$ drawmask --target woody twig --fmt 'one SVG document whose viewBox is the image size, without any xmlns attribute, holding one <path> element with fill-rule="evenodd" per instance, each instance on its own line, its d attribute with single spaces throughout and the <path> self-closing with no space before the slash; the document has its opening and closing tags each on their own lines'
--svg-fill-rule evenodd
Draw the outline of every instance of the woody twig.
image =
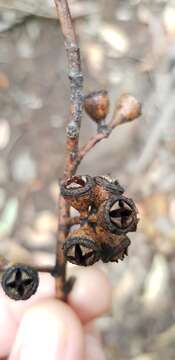
<svg viewBox="0 0 175 360">
<path fill-rule="evenodd" d="M 79 148 L 79 138 L 83 107 L 87 99 L 83 97 L 82 89 L 83 87 L 83 77 L 81 69 L 80 49 L 79 48 L 77 39 L 67 0 L 55 0 L 56 7 L 64 39 L 68 62 L 68 75 L 70 82 L 70 90 L 71 88 L 70 100 L 71 104 L 70 109 L 70 118 L 66 129 L 67 133 L 66 158 L 63 179 L 62 177 L 62 182 L 74 175 L 80 163 L 86 154 L 100 141 L 108 137 L 114 128 L 119 125 L 133 120 L 141 115 L 141 106 L 135 98 L 127 94 L 122 96 L 116 106 L 114 113 L 110 122 L 106 126 L 103 120 L 107 115 L 109 108 L 109 102 L 107 92 L 103 91 L 90 94 L 88 97 L 88 104 L 90 111 L 95 116 L 93 120 L 98 123 L 97 130 L 97 134 L 88 141 L 89 142 L 80 149 Z M 70 207 L 61 194 L 59 201 L 59 218 L 57 243 L 56 260 L 54 271 L 53 273 L 56 278 L 56 297 L 65 300 L 65 295 L 64 291 L 66 284 L 66 263 L 63 252 L 63 245 L 68 235 L 70 227 L 77 222 L 77 219 L 71 220 L 70 215 Z M 94 98 L 97 102 L 97 106 L 94 102 Z"/>
<path fill-rule="evenodd" d="M 106 90 L 92 92 L 84 97 L 83 92 L 83 78 L 81 67 L 80 52 L 76 35 L 67 0 L 55 0 L 56 7 L 64 40 L 68 63 L 68 75 L 70 83 L 70 113 L 66 131 L 67 136 L 66 149 L 66 156 L 63 176 L 61 180 L 61 188 L 59 202 L 59 211 L 55 267 L 32 266 L 21 263 L 13 263 L 0 256 L 0 272 L 1 284 L 4 291 L 12 300 L 26 300 L 36 293 L 39 283 L 38 272 L 47 272 L 53 275 L 56 281 L 56 298 L 65 301 L 75 279 L 66 279 L 66 259 L 74 264 L 85 266 L 93 265 L 97 260 L 117 262 L 124 259 L 127 254 L 130 241 L 126 233 L 136 231 L 138 222 L 137 209 L 132 199 L 123 196 L 124 190 L 116 180 L 103 176 L 97 176 L 83 175 L 75 176 L 78 167 L 85 156 L 94 146 L 102 140 L 109 137 L 114 128 L 120 125 L 134 120 L 141 115 L 141 104 L 132 96 L 127 94 L 120 96 L 110 122 L 105 122 L 109 111 L 109 98 Z M 97 125 L 97 132 L 83 147 L 79 149 L 79 138 L 83 108 Z M 80 214 L 74 217 L 70 217 L 70 205 Z M 78 229 L 72 229 L 73 225 L 78 225 Z"/>
<path fill-rule="evenodd" d="M 67 135 L 66 156 L 63 181 L 74 174 L 75 164 L 77 160 L 78 152 L 79 135 L 81 123 L 83 103 L 82 86 L 83 88 L 83 76 L 81 70 L 80 52 L 74 27 L 69 8 L 67 0 L 55 0 L 56 7 L 62 31 L 64 37 L 64 41 L 68 62 L 68 75 L 70 83 L 70 87 L 71 91 L 70 98 L 71 105 L 70 110 L 70 118 L 67 127 Z M 56 279 L 56 297 L 58 298 L 65 299 L 64 290 L 66 279 L 66 266 L 62 248 L 62 246 L 68 234 L 68 227 L 65 223 L 69 217 L 69 207 L 65 202 L 64 198 L 60 195 L 59 204 L 59 213 L 58 236 L 57 243 L 56 262 L 54 272 Z"/>
</svg>

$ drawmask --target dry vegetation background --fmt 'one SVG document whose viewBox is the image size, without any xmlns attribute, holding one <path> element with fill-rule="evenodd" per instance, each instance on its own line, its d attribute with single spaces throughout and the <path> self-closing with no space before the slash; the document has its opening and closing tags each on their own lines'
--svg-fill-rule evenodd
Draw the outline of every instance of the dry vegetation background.
<svg viewBox="0 0 175 360">
<path fill-rule="evenodd" d="M 157 0 L 120 0 L 72 0 L 72 10 L 80 40 L 85 78 L 85 92 L 105 88 L 109 90 L 112 109 L 119 94 L 128 91 L 136 95 L 143 104 L 143 118 L 115 130 L 109 140 L 101 143 L 88 155 L 80 169 L 80 173 L 99 174 L 110 173 L 118 178 L 137 202 L 140 210 L 141 219 L 138 232 L 132 236 L 132 244 L 129 258 L 120 264 L 98 265 L 107 272 L 113 287 L 113 306 L 111 312 L 97 322 L 102 331 L 107 360 L 175 360 L 175 306 L 174 302 L 175 292 L 175 132 L 174 120 L 175 116 L 175 1 Z M 0 252 L 12 259 L 23 259 L 32 263 L 53 264 L 57 215 L 58 178 L 62 173 L 64 158 L 65 126 L 68 114 L 69 98 L 69 86 L 66 75 L 66 61 L 62 38 L 55 16 L 53 2 L 36 0 L 0 0 L 0 173 Z M 95 125 L 84 115 L 81 139 L 83 143 L 95 130 Z"/>
</svg>

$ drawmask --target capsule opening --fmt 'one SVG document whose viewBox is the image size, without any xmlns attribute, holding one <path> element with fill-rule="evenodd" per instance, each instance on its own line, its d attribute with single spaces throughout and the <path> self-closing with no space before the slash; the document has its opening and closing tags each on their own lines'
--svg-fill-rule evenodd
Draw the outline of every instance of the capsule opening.
<svg viewBox="0 0 175 360">
<path fill-rule="evenodd" d="M 67 181 L 66 188 L 69 189 L 76 189 L 84 187 L 86 183 L 86 179 L 87 178 L 83 177 L 76 176 L 71 178 Z"/>
<path fill-rule="evenodd" d="M 116 225 L 120 228 L 127 228 L 132 222 L 132 210 L 130 206 L 125 201 L 121 200 L 117 200 L 111 207 L 109 211 L 109 214 L 111 222 Z"/>
</svg>

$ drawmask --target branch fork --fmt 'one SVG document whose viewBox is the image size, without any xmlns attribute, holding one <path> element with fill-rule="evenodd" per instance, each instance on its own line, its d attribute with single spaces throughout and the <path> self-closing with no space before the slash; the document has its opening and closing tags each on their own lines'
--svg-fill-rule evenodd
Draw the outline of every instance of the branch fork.
<svg viewBox="0 0 175 360">
<path fill-rule="evenodd" d="M 76 172 L 79 165 L 87 153 L 99 142 L 104 139 L 109 137 L 113 129 L 119 125 L 133 120 L 141 115 L 141 106 L 135 98 L 127 94 L 122 96 L 119 100 L 112 117 L 111 121 L 107 124 L 103 123 L 109 108 L 109 102 L 107 93 L 104 90 L 103 93 L 95 93 L 98 99 L 98 110 L 101 122 L 102 123 L 98 123 L 98 113 L 96 114 L 97 132 L 82 148 L 79 148 L 79 137 L 81 125 L 82 114 L 86 99 L 83 95 L 83 76 L 81 68 L 81 62 L 80 51 L 74 26 L 71 16 L 67 0 L 55 0 L 55 3 L 64 39 L 68 62 L 68 76 L 70 83 L 70 104 L 70 120 L 67 126 L 66 133 L 67 133 L 66 158 L 64 172 L 63 181 L 73 176 Z M 70 207 L 60 194 L 59 205 L 59 221 L 58 228 L 57 251 L 55 268 L 56 280 L 56 297 L 65 300 L 64 290 L 66 282 L 66 261 L 63 252 L 63 246 L 68 235 L 71 226 L 80 223 L 80 218 L 78 217 L 70 218 Z"/>
<path fill-rule="evenodd" d="M 70 115 L 66 130 L 67 139 L 66 144 L 66 156 L 63 176 L 61 180 L 61 187 L 66 181 L 74 176 L 77 170 L 79 165 L 88 152 L 99 142 L 109 137 L 114 128 L 120 125 L 134 120 L 141 115 L 141 105 L 134 97 L 128 94 L 122 95 L 118 101 L 110 121 L 107 124 L 105 120 L 109 111 L 109 100 L 107 91 L 103 90 L 91 93 L 86 96 L 83 95 L 83 76 L 81 66 L 81 62 L 80 51 L 76 34 L 69 8 L 68 0 L 54 0 L 61 28 L 64 38 L 65 49 L 67 54 L 68 68 L 68 76 L 70 83 Z M 90 213 L 86 218 L 85 211 L 80 212 L 80 216 L 70 217 L 70 204 L 66 201 L 61 192 L 59 199 L 58 230 L 57 234 L 56 259 L 54 268 L 42 268 L 38 267 L 34 269 L 22 265 L 24 271 L 20 275 L 22 277 L 24 272 L 31 276 L 34 276 L 36 271 L 50 272 L 55 277 L 56 283 L 56 298 L 65 301 L 68 293 L 72 287 L 74 282 L 72 278 L 66 280 L 66 259 L 64 251 L 72 251 L 72 245 L 66 247 L 67 239 L 71 241 L 71 237 L 70 230 L 73 225 L 79 224 L 84 226 L 87 236 L 92 235 L 94 226 L 96 226 L 97 216 L 88 209 Z M 84 256 L 81 251 L 80 246 L 75 244 L 77 240 L 77 233 L 80 238 L 80 230 L 76 232 L 76 237 L 73 239 L 77 256 L 80 263 L 82 261 L 88 264 L 92 263 L 101 257 L 104 262 L 108 262 L 115 248 L 115 256 L 109 261 L 117 261 L 125 256 L 130 242 L 128 238 L 123 234 L 117 238 L 118 245 L 112 247 L 105 242 L 105 234 L 102 234 L 100 224 L 97 231 L 99 239 L 104 235 L 104 242 L 97 247 L 95 257 L 89 258 L 89 253 Z M 86 144 L 79 148 L 79 139 L 83 109 L 97 124 L 97 132 Z M 17 267 L 13 266 L 16 278 L 14 286 L 13 292 L 17 292 L 15 296 L 17 297 L 22 284 L 19 284 L 19 263 Z M 82 245 L 84 249 L 88 249 L 89 244 L 94 246 L 93 241 L 82 238 Z M 122 208 L 113 212 L 117 218 L 116 222 L 120 220 L 121 215 L 124 211 L 123 204 L 120 204 Z M 6 271 L 7 265 L 6 261 L 0 258 L 0 272 Z M 111 243 L 116 239 L 116 235 L 111 235 Z M 113 182 L 111 189 L 119 184 Z M 126 221 L 129 213 L 125 209 Z M 89 219 L 88 229 L 85 219 Z M 28 287 L 32 286 L 33 277 Z M 24 289 L 24 297 L 28 296 Z M 106 193 L 104 193 L 104 199 L 106 199 Z"/>
</svg>

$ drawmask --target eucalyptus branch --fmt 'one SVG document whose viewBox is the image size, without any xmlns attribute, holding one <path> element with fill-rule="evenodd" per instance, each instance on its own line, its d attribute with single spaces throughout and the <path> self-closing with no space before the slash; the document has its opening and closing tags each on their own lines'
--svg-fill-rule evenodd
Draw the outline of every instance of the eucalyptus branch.
<svg viewBox="0 0 175 360">
<path fill-rule="evenodd" d="M 70 82 L 70 86 L 71 92 L 70 96 L 71 106 L 71 112 L 69 121 L 67 127 L 67 135 L 66 158 L 64 172 L 63 181 L 73 175 L 78 152 L 79 135 L 81 122 L 83 103 L 82 86 L 83 88 L 83 76 L 81 70 L 80 52 L 75 31 L 70 12 L 67 0 L 55 0 L 56 7 L 64 39 L 68 62 L 68 75 Z M 56 282 L 56 297 L 64 299 L 65 297 L 64 291 L 66 279 L 66 266 L 62 247 L 68 233 L 68 226 L 66 226 L 66 219 L 69 218 L 69 207 L 65 202 L 64 198 L 60 195 L 59 204 L 59 215 L 58 234 L 56 256 L 55 272 Z"/>
<path fill-rule="evenodd" d="M 133 96 L 126 94 L 120 97 L 110 121 L 106 124 L 106 120 L 109 110 L 109 99 L 107 91 L 103 90 L 92 92 L 85 97 L 83 95 L 83 79 L 79 47 L 67 0 L 55 0 L 56 7 L 64 40 L 68 63 L 68 75 L 70 83 L 70 114 L 66 130 L 67 137 L 66 146 L 66 156 L 63 176 L 61 180 L 61 188 L 59 202 L 59 210 L 55 265 L 51 267 L 32 266 L 21 263 L 12 263 L 0 255 L 0 265 L 1 285 L 7 296 L 14 300 L 26 300 L 36 293 L 39 283 L 38 272 L 47 272 L 54 276 L 56 281 L 56 298 L 66 301 L 67 295 L 73 286 L 75 279 L 71 278 L 66 279 L 66 259 L 74 264 L 84 266 L 92 265 L 100 259 L 104 262 L 117 262 L 124 259 L 128 252 L 130 241 L 126 233 L 136 231 L 138 222 L 137 209 L 132 199 L 123 196 L 124 190 L 117 180 L 102 176 L 78 175 L 74 176 L 79 165 L 86 154 L 99 142 L 109 136 L 115 127 L 134 120 L 141 115 L 141 105 Z M 97 133 L 79 150 L 79 138 L 83 108 L 97 125 Z M 70 217 L 70 206 L 77 210 L 80 216 Z M 79 227 L 75 229 L 70 228 L 78 223 Z"/>
<path fill-rule="evenodd" d="M 83 107 L 84 106 L 86 111 L 86 103 L 82 93 L 83 83 L 83 77 L 81 67 L 80 52 L 75 31 L 70 12 L 67 0 L 55 0 L 56 7 L 64 39 L 65 47 L 67 53 L 68 65 L 68 75 L 70 82 L 70 87 L 71 91 L 70 98 L 71 105 L 70 110 L 70 117 L 66 131 L 67 135 L 66 156 L 63 178 L 61 184 L 74 175 L 81 161 L 88 152 L 99 142 L 105 138 L 107 138 L 115 127 L 123 123 L 133 120 L 142 114 L 140 105 L 136 99 L 129 95 L 124 95 L 120 98 L 110 122 L 105 125 L 105 119 L 109 109 L 109 100 L 106 90 L 92 93 L 87 96 L 87 102 L 89 114 L 93 120 L 97 122 L 97 134 L 88 141 L 88 143 L 79 150 L 79 137 Z M 59 201 L 59 216 L 56 261 L 53 273 L 56 279 L 56 297 L 65 300 L 66 296 L 65 290 L 67 282 L 66 279 L 66 261 L 64 257 L 63 246 L 67 238 L 71 226 L 81 222 L 80 217 L 70 218 L 70 206 L 61 195 Z"/>
<path fill-rule="evenodd" d="M 79 135 L 81 123 L 83 104 L 83 96 L 82 92 L 83 82 L 83 76 L 81 70 L 81 65 L 80 52 L 74 27 L 69 8 L 67 0 L 55 0 L 55 2 L 62 31 L 64 38 L 65 48 L 67 53 L 68 65 L 68 75 L 70 82 L 70 86 L 71 92 L 70 96 L 71 106 L 71 114 L 69 122 L 67 126 L 67 153 L 64 172 L 64 179 L 70 176 L 73 172 L 74 165 L 78 149 Z"/>
</svg>

